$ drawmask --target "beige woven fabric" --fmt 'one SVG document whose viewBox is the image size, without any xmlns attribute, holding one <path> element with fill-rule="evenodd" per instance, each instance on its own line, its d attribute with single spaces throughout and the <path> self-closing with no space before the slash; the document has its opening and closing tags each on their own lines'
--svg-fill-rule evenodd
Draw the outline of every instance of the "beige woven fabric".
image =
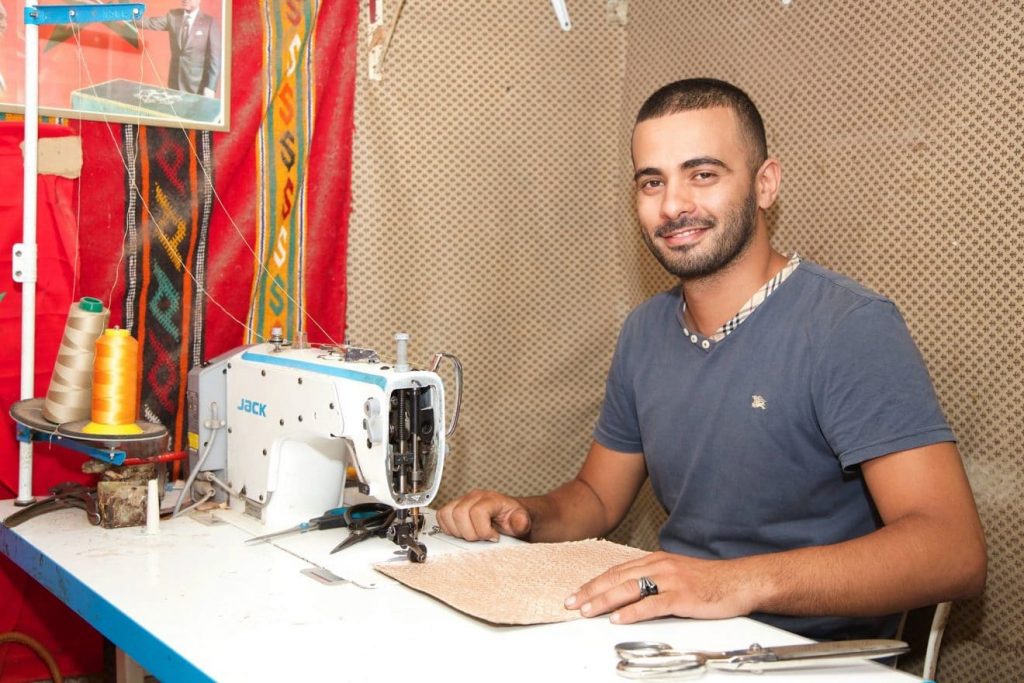
<svg viewBox="0 0 1024 683">
<path fill-rule="evenodd" d="M 475 553 L 460 553 L 431 558 L 422 564 L 377 564 L 376 569 L 410 587 L 428 594 L 467 614 L 492 623 L 526 625 L 566 621 L 579 618 L 578 611 L 565 609 L 563 603 L 566 597 L 589 580 L 618 564 L 644 556 L 648 552 L 602 540 L 587 540 L 578 542 L 520 545 Z"/>
</svg>

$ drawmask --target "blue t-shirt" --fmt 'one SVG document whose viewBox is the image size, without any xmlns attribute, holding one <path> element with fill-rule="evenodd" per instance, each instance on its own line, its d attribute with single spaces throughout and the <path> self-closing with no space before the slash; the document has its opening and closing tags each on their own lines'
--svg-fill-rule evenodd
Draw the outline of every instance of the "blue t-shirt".
<svg viewBox="0 0 1024 683">
<path fill-rule="evenodd" d="M 882 526 L 857 465 L 871 458 L 953 439 L 921 357 L 894 303 L 848 279 L 805 260 L 736 330 L 706 349 L 686 337 L 677 316 L 679 288 L 655 296 L 634 309 L 623 326 L 607 380 L 606 393 L 594 436 L 604 446 L 620 452 L 643 453 L 654 492 L 669 516 L 658 537 L 663 550 L 699 558 L 731 558 L 841 542 L 868 534 Z M 861 619 L 756 614 L 752 617 L 816 639 L 883 637 L 895 632 L 896 617 Z"/>
</svg>

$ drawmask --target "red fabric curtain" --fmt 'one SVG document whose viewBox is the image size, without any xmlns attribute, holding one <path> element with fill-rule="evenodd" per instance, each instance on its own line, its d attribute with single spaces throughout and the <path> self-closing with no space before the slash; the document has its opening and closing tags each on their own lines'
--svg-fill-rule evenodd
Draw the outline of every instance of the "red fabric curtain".
<svg viewBox="0 0 1024 683">
<path fill-rule="evenodd" d="M 39 276 L 36 288 L 35 396 L 45 396 L 75 288 L 76 221 L 74 211 L 75 181 L 54 175 L 40 175 L 37 185 L 37 239 Z M 44 642 L 64 670 L 79 672 L 96 671 L 102 666 L 102 640 L 96 632 L 8 559 L 0 555 L 0 632 L 18 630 Z M 23 156 L 19 147 L 25 135 L 23 122 L 0 122 L 0 173 L 9 180 L 8 191 L 0 193 L 0 271 L 5 279 L 0 300 L 0 326 L 8 342 L 0 346 L 0 401 L 5 411 L 20 398 L 20 379 L 22 286 L 10 280 L 12 245 L 22 242 L 23 184 Z M 49 485 L 68 480 L 88 482 L 89 478 L 81 473 L 80 466 L 85 457 L 59 447 L 36 444 L 34 462 L 34 493 L 43 494 Z M 0 645 L 0 681 L 39 680 L 50 675 L 34 653 L 20 645 Z M 18 485 L 18 451 L 13 420 L 2 419 L 0 431 L 0 498 L 14 498 Z M 40 138 L 69 136 L 74 132 L 64 126 L 42 125 L 39 131 Z"/>
</svg>

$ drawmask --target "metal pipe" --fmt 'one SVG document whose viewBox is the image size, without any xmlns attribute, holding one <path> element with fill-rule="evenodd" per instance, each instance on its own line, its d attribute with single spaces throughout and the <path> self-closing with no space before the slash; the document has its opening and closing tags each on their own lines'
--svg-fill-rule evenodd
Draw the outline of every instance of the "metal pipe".
<svg viewBox="0 0 1024 683">
<path fill-rule="evenodd" d="M 25 22 L 25 95 L 23 200 L 23 228 L 22 243 L 14 248 L 20 250 L 20 277 L 14 277 L 22 283 L 21 384 L 20 398 L 24 400 L 33 398 L 35 373 L 35 329 L 37 265 L 36 252 L 36 241 L 38 154 L 38 51 L 39 36 L 37 23 Z M 19 473 L 17 505 L 26 505 L 32 502 L 33 458 L 33 443 L 29 440 L 19 443 Z"/>
</svg>

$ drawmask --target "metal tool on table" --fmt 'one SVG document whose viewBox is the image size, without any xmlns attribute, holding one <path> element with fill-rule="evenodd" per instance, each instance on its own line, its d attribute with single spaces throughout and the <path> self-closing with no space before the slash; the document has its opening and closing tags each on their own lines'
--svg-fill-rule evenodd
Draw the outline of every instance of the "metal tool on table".
<svg viewBox="0 0 1024 683">
<path fill-rule="evenodd" d="M 616 670 L 624 677 L 637 679 L 656 678 L 683 678 L 699 676 L 707 669 L 734 671 L 761 672 L 774 669 L 803 668 L 848 664 L 855 660 L 873 659 L 904 654 L 909 650 L 907 643 L 897 640 L 870 639 L 866 640 L 835 641 L 785 646 L 763 647 L 755 643 L 746 649 L 720 652 L 695 651 L 681 652 L 664 643 L 644 641 L 619 643 L 615 649 L 620 659 Z"/>
<path fill-rule="evenodd" d="M 245 543 L 257 543 L 288 535 L 316 530 L 324 530 L 346 526 L 344 515 L 346 508 L 340 507 L 327 510 L 321 515 L 282 530 L 246 539 Z"/>
<path fill-rule="evenodd" d="M 393 528 L 392 524 L 397 512 L 389 506 L 379 503 L 365 503 L 356 505 L 346 511 L 344 516 L 349 530 L 349 535 L 340 543 L 331 550 L 331 554 L 347 548 L 372 537 L 386 537 Z"/>
<path fill-rule="evenodd" d="M 96 488 L 73 482 L 64 482 L 49 489 L 50 496 L 42 498 L 11 514 L 3 520 L 3 524 L 10 528 L 35 517 L 56 510 L 75 507 L 85 510 L 89 522 L 93 525 L 100 525 L 100 518 Z"/>
<path fill-rule="evenodd" d="M 297 533 L 304 533 L 310 531 L 349 527 L 353 519 L 358 525 L 363 518 L 376 517 L 380 514 L 375 507 L 379 504 L 360 504 L 352 507 L 355 509 L 343 507 L 334 508 L 326 511 L 321 515 L 282 530 L 246 539 L 244 543 L 253 544 Z M 389 511 L 394 510 L 389 506 L 383 506 Z"/>
<path fill-rule="evenodd" d="M 462 391 L 462 364 L 451 354 L 435 353 L 429 369 L 415 369 L 408 361 L 408 335 L 396 334 L 396 361 L 388 364 L 375 352 L 346 345 L 311 348 L 301 343 L 292 344 L 276 329 L 268 342 L 233 350 L 190 372 L 188 384 L 190 475 L 184 495 L 196 499 L 211 494 L 216 502 L 227 501 L 232 510 L 260 521 L 268 529 L 286 529 L 321 514 L 322 510 L 349 506 L 353 489 L 394 511 L 383 535 L 405 549 L 411 561 L 425 560 L 426 548 L 418 538 L 424 519 L 422 509 L 432 503 L 439 487 L 450 436 L 457 423 Z M 446 387 L 437 371 L 446 358 L 451 364 L 455 382 L 454 408 L 446 424 Z"/>
</svg>

